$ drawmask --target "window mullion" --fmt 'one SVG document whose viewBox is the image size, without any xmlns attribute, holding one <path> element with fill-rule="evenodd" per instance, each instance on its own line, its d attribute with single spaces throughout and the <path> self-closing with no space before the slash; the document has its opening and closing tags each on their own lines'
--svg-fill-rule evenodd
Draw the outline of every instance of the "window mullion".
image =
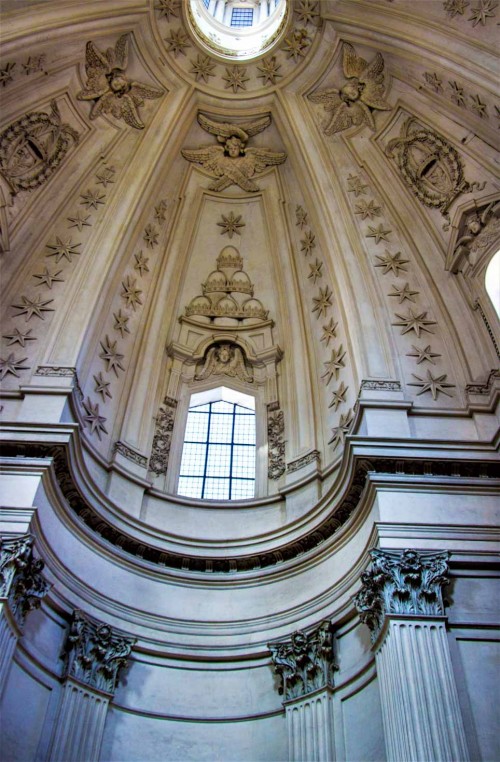
<svg viewBox="0 0 500 762">
<path fill-rule="evenodd" d="M 236 405 L 233 405 L 233 409 L 232 428 L 231 434 L 230 457 L 229 480 L 229 499 L 232 499 L 232 483 L 233 475 L 232 477 L 233 467 L 233 462 L 234 440 L 235 423 L 236 415 Z"/>
<path fill-rule="evenodd" d="M 212 408 L 213 403 L 209 403 L 208 422 L 206 444 L 205 459 L 203 477 L 201 498 L 204 498 L 205 491 L 205 487 L 207 475 L 208 457 L 210 437 L 211 424 Z"/>
</svg>

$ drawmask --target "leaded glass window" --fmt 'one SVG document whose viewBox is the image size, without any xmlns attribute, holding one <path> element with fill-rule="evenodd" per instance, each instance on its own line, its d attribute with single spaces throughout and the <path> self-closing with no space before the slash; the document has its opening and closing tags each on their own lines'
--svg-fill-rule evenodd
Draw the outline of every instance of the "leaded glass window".
<svg viewBox="0 0 500 762">
<path fill-rule="evenodd" d="M 253 498 L 255 494 L 255 473 L 256 437 L 254 399 L 248 395 L 239 395 L 246 404 L 241 404 L 227 399 L 229 395 L 224 395 L 226 399 L 220 399 L 202 404 L 192 404 L 188 412 L 178 484 L 178 495 L 201 499 L 224 500 L 236 500 Z"/>
</svg>

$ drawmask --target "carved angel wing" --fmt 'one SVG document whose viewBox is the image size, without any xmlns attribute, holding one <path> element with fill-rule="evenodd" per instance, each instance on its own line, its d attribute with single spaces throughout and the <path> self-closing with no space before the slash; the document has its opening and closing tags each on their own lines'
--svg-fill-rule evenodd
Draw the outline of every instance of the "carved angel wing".
<svg viewBox="0 0 500 762">
<path fill-rule="evenodd" d="M 337 107 L 341 102 L 339 95 L 339 90 L 335 88 L 330 88 L 325 90 L 308 96 L 311 101 L 315 103 L 319 103 L 323 104 L 326 110 L 331 110 Z"/>
<path fill-rule="evenodd" d="M 214 121 L 200 113 L 198 113 L 198 122 L 206 131 L 220 138 L 228 138 L 232 136 L 237 136 L 245 142 L 248 138 L 248 134 L 239 126 L 226 122 L 218 122 Z"/>
<path fill-rule="evenodd" d="M 250 177 L 255 173 L 262 172 L 268 166 L 281 164 L 287 159 L 287 154 L 283 152 L 274 152 L 269 149 L 257 148 L 246 148 L 245 161 L 239 163 L 239 167 L 246 176 Z"/>
<path fill-rule="evenodd" d="M 239 124 L 238 127 L 246 132 L 249 137 L 251 137 L 261 132 L 268 127 L 271 123 L 271 117 L 268 113 L 267 115 L 261 118 L 252 121 Z"/>
<path fill-rule="evenodd" d="M 363 74 L 368 64 L 364 59 L 357 55 L 353 47 L 350 43 L 344 42 L 343 47 L 343 67 L 345 78 L 359 77 Z"/>
<path fill-rule="evenodd" d="M 206 146 L 195 149 L 181 149 L 182 156 L 189 161 L 201 164 L 206 169 L 214 173 L 217 177 L 221 177 L 225 175 L 224 161 L 224 149 L 220 146 Z"/>
<path fill-rule="evenodd" d="M 139 98 L 137 102 L 131 94 L 124 94 L 120 99 L 116 99 L 120 104 L 120 114 L 126 123 L 135 128 L 139 129 L 143 129 L 144 125 L 139 116 L 136 106 L 142 104 L 142 99 Z"/>
<path fill-rule="evenodd" d="M 140 105 L 140 100 L 142 103 L 142 99 L 155 99 L 160 97 L 163 95 L 163 91 L 150 85 L 148 85 L 134 81 L 130 82 L 130 86 L 129 94 L 137 105 Z"/>
<path fill-rule="evenodd" d="M 109 65 L 107 60 L 97 48 L 93 42 L 89 41 L 86 46 L 86 58 L 85 67 L 87 78 L 86 86 L 76 95 L 77 99 L 82 100 L 91 100 L 100 97 L 109 91 L 109 86 L 106 76 L 109 72 Z"/>
<path fill-rule="evenodd" d="M 112 56 L 113 60 L 112 64 L 112 68 L 117 68 L 124 70 L 127 68 L 128 60 L 129 34 L 127 33 L 121 36 L 120 36 L 115 45 L 114 51 L 112 51 Z"/>
<path fill-rule="evenodd" d="M 107 74 L 109 70 L 109 63 L 106 57 L 101 53 L 93 42 L 89 41 L 86 45 L 86 56 L 85 67 L 87 75 L 89 78 L 94 71 L 100 71 Z"/>
<path fill-rule="evenodd" d="M 373 60 L 364 73 L 359 77 L 359 81 L 365 85 L 359 99 L 368 106 L 380 110 L 390 110 L 392 107 L 383 97 L 385 89 L 383 72 L 384 68 L 384 62 L 381 54 L 377 53 Z"/>
</svg>

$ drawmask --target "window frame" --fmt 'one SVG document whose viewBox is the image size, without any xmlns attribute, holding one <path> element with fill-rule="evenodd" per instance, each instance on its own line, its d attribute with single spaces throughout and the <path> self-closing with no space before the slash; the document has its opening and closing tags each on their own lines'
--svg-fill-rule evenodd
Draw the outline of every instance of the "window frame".
<svg viewBox="0 0 500 762">
<path fill-rule="evenodd" d="M 165 486 L 167 492 L 171 493 L 183 500 L 205 504 L 222 503 L 232 507 L 239 502 L 246 502 L 268 496 L 268 478 L 267 409 L 264 398 L 264 391 L 263 387 L 254 386 L 226 376 L 217 376 L 209 378 L 206 382 L 194 381 L 184 384 L 178 403 L 172 435 L 170 454 Z M 183 496 L 178 493 L 179 476 L 188 414 L 192 396 L 202 392 L 210 392 L 221 388 L 225 388 L 254 398 L 255 402 L 255 492 L 254 497 L 240 500 L 216 500 Z"/>
</svg>

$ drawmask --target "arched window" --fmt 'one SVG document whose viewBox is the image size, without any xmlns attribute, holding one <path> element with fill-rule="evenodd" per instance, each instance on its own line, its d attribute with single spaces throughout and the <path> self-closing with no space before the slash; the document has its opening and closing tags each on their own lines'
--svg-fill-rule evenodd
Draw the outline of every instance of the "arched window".
<svg viewBox="0 0 500 762">
<path fill-rule="evenodd" d="M 486 270 L 485 277 L 485 288 L 500 320 L 500 250 L 498 250 L 491 260 Z"/>
<path fill-rule="evenodd" d="M 201 499 L 226 500 L 252 499 L 255 494 L 256 454 L 255 397 L 224 387 L 191 394 L 186 424 L 178 484 L 178 495 Z"/>
</svg>

